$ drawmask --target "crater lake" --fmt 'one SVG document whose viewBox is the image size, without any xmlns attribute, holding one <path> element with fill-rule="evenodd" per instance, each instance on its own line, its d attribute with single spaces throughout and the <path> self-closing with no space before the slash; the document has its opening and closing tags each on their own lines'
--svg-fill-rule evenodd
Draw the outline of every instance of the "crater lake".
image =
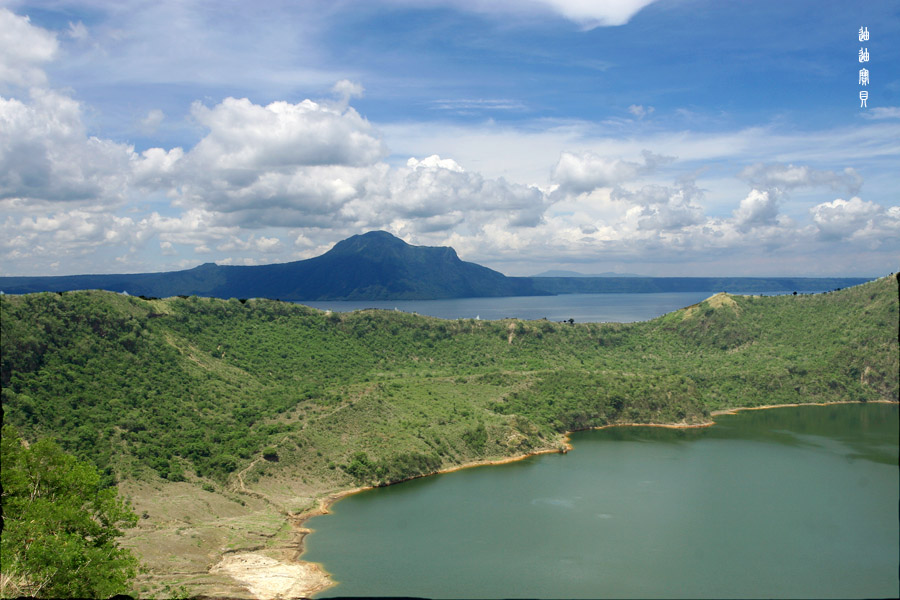
<svg viewBox="0 0 900 600">
<path fill-rule="evenodd" d="M 514 463 L 467 469 L 358 493 L 333 504 L 332 514 L 309 519 L 304 560 L 321 563 L 338 584 L 316 596 L 417 596 L 437 598 L 534 597 L 540 598 L 655 597 L 731 598 L 736 597 L 898 597 L 900 546 L 898 539 L 898 430 L 897 404 L 843 404 L 744 411 L 715 417 L 716 425 L 700 428 L 621 427 L 573 433 L 571 453 L 537 455 Z"/>
</svg>

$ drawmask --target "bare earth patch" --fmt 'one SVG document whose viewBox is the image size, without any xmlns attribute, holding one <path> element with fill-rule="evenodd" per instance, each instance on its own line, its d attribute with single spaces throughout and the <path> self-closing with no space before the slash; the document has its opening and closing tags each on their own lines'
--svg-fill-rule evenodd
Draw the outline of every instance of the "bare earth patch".
<svg viewBox="0 0 900 600">
<path fill-rule="evenodd" d="M 705 301 L 713 308 L 721 308 L 727 306 L 739 313 L 740 311 L 738 306 L 734 299 L 724 292 L 720 292 L 710 297 Z"/>
<path fill-rule="evenodd" d="M 257 599 L 264 600 L 306 598 L 334 584 L 318 564 L 305 562 L 285 563 L 269 557 L 253 553 L 229 554 L 210 569 L 210 573 L 223 573 L 239 581 L 248 587 L 249 592 Z"/>
</svg>

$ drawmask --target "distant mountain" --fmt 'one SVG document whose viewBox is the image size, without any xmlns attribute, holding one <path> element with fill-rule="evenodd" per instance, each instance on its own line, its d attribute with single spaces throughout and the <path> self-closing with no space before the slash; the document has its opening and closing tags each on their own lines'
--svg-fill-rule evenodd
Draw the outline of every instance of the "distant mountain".
<svg viewBox="0 0 900 600">
<path fill-rule="evenodd" d="M 577 277 L 581 278 L 586 277 L 642 277 L 641 275 L 629 273 L 625 273 L 605 272 L 597 274 L 583 274 L 579 272 L 563 270 L 549 270 L 533 276 L 531 277 Z"/>
<path fill-rule="evenodd" d="M 538 290 L 529 279 L 511 278 L 485 267 L 460 260 L 453 248 L 413 246 L 384 231 L 374 231 L 342 240 L 323 255 L 302 261 L 258 266 L 219 266 L 209 262 L 189 270 L 161 273 L 118 275 L 86 275 L 51 277 L 0 277 L 0 291 L 17 294 L 44 291 L 67 291 L 81 289 L 100 289 L 154 297 L 193 295 L 227 298 L 263 297 L 288 300 L 346 299 L 350 300 L 429 299 L 502 296 L 546 295 L 550 292 Z"/>
<path fill-rule="evenodd" d="M 258 266 L 220 266 L 210 262 L 188 270 L 158 273 L 110 275 L 84 275 L 45 277 L 0 277 L 0 291 L 10 294 L 91 289 L 99 289 L 151 297 L 190 295 L 226 298 L 249 298 L 258 297 L 288 300 L 415 300 L 472 297 L 529 296 L 565 294 L 692 292 L 768 293 L 826 291 L 864 283 L 867 278 L 783 278 L 660 277 L 614 274 L 599 276 L 551 276 L 552 271 L 536 277 L 509 277 L 478 264 L 462 261 L 451 247 L 412 246 L 384 231 L 373 231 L 341 241 L 323 255 L 302 261 Z"/>
<path fill-rule="evenodd" d="M 823 292 L 858 285 L 866 282 L 870 278 L 815 278 L 793 277 L 659 277 L 625 276 L 618 275 L 599 277 L 541 277 L 527 278 L 537 289 L 546 293 L 557 294 L 648 293 L 691 292 L 707 292 L 711 294 L 725 291 L 734 294 L 795 293 Z"/>
</svg>

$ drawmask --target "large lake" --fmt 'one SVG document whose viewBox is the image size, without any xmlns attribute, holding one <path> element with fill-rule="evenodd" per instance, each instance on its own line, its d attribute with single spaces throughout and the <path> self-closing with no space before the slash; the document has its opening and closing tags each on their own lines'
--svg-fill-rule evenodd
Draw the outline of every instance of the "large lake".
<svg viewBox="0 0 900 600">
<path fill-rule="evenodd" d="M 630 322 L 648 320 L 669 312 L 697 303 L 713 295 L 709 292 L 673 292 L 668 293 L 571 294 L 552 296 L 542 296 L 450 299 L 441 300 L 343 301 L 304 301 L 299 303 L 323 310 L 346 312 L 368 308 L 397 310 L 447 319 L 474 318 L 493 320 L 511 317 L 529 320 L 544 319 L 559 321 L 573 319 L 577 322 Z"/>
<path fill-rule="evenodd" d="M 573 434 L 573 452 L 537 456 L 506 465 L 473 468 L 360 493 L 335 503 L 332 514 L 311 519 L 305 560 L 321 562 L 339 584 L 318 596 L 374 595 L 475 598 L 496 597 L 706 597 L 898 597 L 899 525 L 898 405 L 872 404 L 782 408 L 720 416 L 713 427 L 683 430 L 631 426 Z"/>
</svg>

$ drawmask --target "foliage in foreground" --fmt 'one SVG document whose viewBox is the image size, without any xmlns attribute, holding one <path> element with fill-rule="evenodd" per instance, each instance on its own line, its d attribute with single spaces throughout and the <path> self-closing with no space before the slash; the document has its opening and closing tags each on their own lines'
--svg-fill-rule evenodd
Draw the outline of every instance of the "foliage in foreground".
<svg viewBox="0 0 900 600">
<path fill-rule="evenodd" d="M 508 319 L 499 321 L 445 320 L 390 311 L 330 314 L 294 304 L 265 300 L 222 300 L 191 297 L 150 300 L 103 292 L 73 292 L 0 297 L 2 316 L 2 399 L 7 418 L 30 439 L 54 435 L 66 450 L 97 465 L 104 483 L 154 474 L 172 481 L 190 480 L 202 485 L 232 482 L 240 469 L 247 483 L 284 473 L 327 490 L 358 483 L 387 483 L 478 459 L 513 455 L 559 446 L 563 431 L 616 423 L 699 423 L 715 409 L 798 402 L 896 400 L 898 391 L 897 280 L 892 277 L 828 294 L 769 297 L 720 295 L 648 322 L 629 324 L 578 324 Z"/>
<path fill-rule="evenodd" d="M 123 528 L 135 526 L 137 517 L 117 494 L 116 488 L 100 486 L 100 478 L 93 465 L 84 463 L 65 453 L 52 440 L 44 439 L 27 447 L 12 426 L 2 428 L 2 488 L 3 532 L 0 547 L 3 585 L 0 593 L 3 597 L 24 595 L 49 598 L 99 598 L 129 591 L 128 583 L 136 574 L 137 561 L 129 551 L 118 547 L 116 542 Z"/>
</svg>

